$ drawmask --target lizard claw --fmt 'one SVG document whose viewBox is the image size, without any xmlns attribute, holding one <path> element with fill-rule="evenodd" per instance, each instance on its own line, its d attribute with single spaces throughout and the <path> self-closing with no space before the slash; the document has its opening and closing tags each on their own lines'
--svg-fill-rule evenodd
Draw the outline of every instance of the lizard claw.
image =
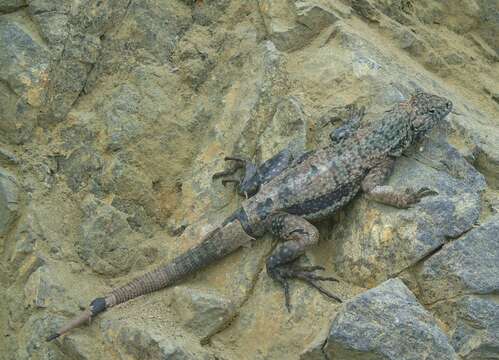
<svg viewBox="0 0 499 360">
<path fill-rule="evenodd" d="M 427 196 L 433 196 L 438 195 L 438 192 L 427 187 L 423 187 L 416 192 L 416 196 L 420 199 Z"/>
<path fill-rule="evenodd" d="M 439 195 L 438 194 L 438 192 L 427 187 L 423 187 L 416 191 L 410 188 L 407 188 L 405 192 L 406 194 L 405 198 L 402 205 L 401 208 L 408 208 L 420 202 L 422 198 L 429 196 Z"/>
<path fill-rule="evenodd" d="M 315 271 L 320 270 L 324 270 L 324 268 L 320 266 L 302 267 L 295 266 L 291 271 L 291 276 L 297 279 L 299 279 L 305 282 L 316 289 L 324 295 L 337 301 L 341 303 L 342 301 L 341 299 L 323 287 L 319 285 L 318 281 L 331 281 L 338 282 L 339 280 L 333 277 L 327 277 L 316 274 Z"/>
<path fill-rule="evenodd" d="M 288 279 L 297 279 L 305 282 L 329 298 L 333 299 L 341 303 L 343 301 L 338 297 L 320 285 L 318 281 L 340 281 L 333 277 L 328 277 L 317 274 L 314 272 L 325 270 L 323 266 L 307 266 L 285 265 L 274 269 L 268 274 L 279 283 L 283 287 L 285 298 L 285 304 L 289 313 L 291 311 L 289 287 Z"/>
<path fill-rule="evenodd" d="M 288 280 L 284 277 L 281 271 L 278 271 L 274 270 L 269 272 L 270 277 L 271 277 L 275 280 L 282 286 L 284 293 L 285 301 L 285 305 L 288 312 L 291 312 L 290 295 L 289 288 L 289 284 Z"/>
</svg>

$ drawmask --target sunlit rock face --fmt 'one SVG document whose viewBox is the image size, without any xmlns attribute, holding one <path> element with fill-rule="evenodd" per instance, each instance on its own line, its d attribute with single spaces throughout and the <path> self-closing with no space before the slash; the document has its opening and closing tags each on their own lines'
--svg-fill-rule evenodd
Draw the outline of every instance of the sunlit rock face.
<svg viewBox="0 0 499 360">
<path fill-rule="evenodd" d="M 5 359 L 342 359 L 499 359 L 497 284 L 498 275 L 497 236 L 499 201 L 499 74 L 497 70 L 499 13 L 493 0 L 463 0 L 383 1 L 193 0 L 97 1 L 0 0 L 0 298 L 0 350 Z M 351 104 L 366 107 L 365 123 L 372 122 L 395 103 L 406 100 L 419 89 L 452 99 L 454 110 L 441 124 L 398 160 L 388 183 L 396 187 L 428 187 L 439 193 L 407 209 L 396 209 L 369 201 L 361 194 L 332 218 L 318 223 L 320 242 L 300 261 L 322 265 L 341 281 L 324 285 L 344 301 L 335 303 L 299 281 L 291 284 L 291 312 L 286 311 L 282 289 L 265 274 L 265 259 L 276 244 L 268 236 L 185 280 L 180 286 L 153 293 L 117 307 L 51 344 L 43 339 L 98 296 L 165 262 L 194 245 L 238 206 L 242 199 L 231 185 L 225 187 L 211 175 L 226 168 L 224 156 L 237 155 L 260 163 L 287 147 L 295 156 L 330 144 L 329 134 L 341 126 Z"/>
</svg>

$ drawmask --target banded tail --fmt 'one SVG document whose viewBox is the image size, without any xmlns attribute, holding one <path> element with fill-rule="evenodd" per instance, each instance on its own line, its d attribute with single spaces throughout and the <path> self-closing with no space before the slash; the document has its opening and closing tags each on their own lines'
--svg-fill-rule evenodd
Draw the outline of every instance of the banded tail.
<svg viewBox="0 0 499 360">
<path fill-rule="evenodd" d="M 145 294 L 155 291 L 174 284 L 186 276 L 226 256 L 249 242 L 252 238 L 246 233 L 238 220 L 232 220 L 217 228 L 208 234 L 200 244 L 180 255 L 166 265 L 144 274 L 134 279 L 124 286 L 114 289 L 107 296 L 94 299 L 86 310 L 63 326 L 55 333 L 46 338 L 46 341 L 51 341 L 74 328 L 84 323 L 88 323 L 92 318 L 109 308 Z"/>
</svg>

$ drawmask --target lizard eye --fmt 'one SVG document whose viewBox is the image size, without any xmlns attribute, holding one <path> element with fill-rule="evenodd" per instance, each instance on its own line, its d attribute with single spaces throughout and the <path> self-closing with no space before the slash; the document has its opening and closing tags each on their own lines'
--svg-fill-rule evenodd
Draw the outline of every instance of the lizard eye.
<svg viewBox="0 0 499 360">
<path fill-rule="evenodd" d="M 429 109 L 429 113 L 432 114 L 433 114 L 437 111 L 433 108 L 431 109 Z"/>
</svg>

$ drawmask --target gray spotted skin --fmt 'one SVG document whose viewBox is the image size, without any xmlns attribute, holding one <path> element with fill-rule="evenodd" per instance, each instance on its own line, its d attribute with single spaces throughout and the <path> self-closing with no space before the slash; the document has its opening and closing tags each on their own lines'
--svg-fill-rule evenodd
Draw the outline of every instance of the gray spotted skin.
<svg viewBox="0 0 499 360">
<path fill-rule="evenodd" d="M 115 305 L 174 284 L 190 274 L 203 268 L 243 246 L 254 238 L 262 236 L 267 231 L 284 240 L 273 252 L 267 261 L 267 273 L 284 287 L 286 304 L 289 310 L 289 294 L 288 279 L 299 279 L 306 282 L 328 297 L 339 300 L 336 296 L 320 286 L 317 282 L 326 280 L 337 281 L 333 278 L 320 276 L 315 273 L 320 267 L 299 267 L 292 263 L 310 246 L 318 242 L 319 232 L 309 221 L 329 216 L 353 199 L 361 188 L 373 200 L 399 207 L 406 207 L 429 194 L 428 189 L 397 191 L 382 184 L 390 172 L 394 158 L 400 156 L 404 150 L 429 131 L 451 111 L 452 103 L 445 98 L 425 93 L 418 93 L 406 102 L 398 104 L 384 114 L 382 118 L 366 127 L 350 127 L 356 131 L 334 139 L 338 142 L 327 148 L 308 152 L 294 162 L 284 151 L 260 167 L 246 166 L 252 173 L 248 178 L 248 189 L 259 192 L 243 202 L 241 208 L 225 220 L 222 225 L 205 237 L 199 245 L 180 255 L 164 266 L 140 276 L 123 286 L 112 290 L 106 297 L 95 299 L 85 311 L 70 321 L 46 340 L 51 341 L 75 327 L 87 322 L 94 316 Z M 227 158 L 242 163 L 250 164 L 241 159 Z M 234 173 L 226 170 L 223 174 Z"/>
<path fill-rule="evenodd" d="M 293 160 L 292 154 L 288 149 L 284 149 L 270 159 L 264 162 L 261 166 L 257 167 L 252 164 L 247 164 L 246 168 L 256 169 L 249 174 L 246 170 L 245 175 L 238 188 L 238 192 L 243 195 L 253 196 L 259 190 L 261 186 L 277 176 L 283 172 L 289 167 Z"/>
<path fill-rule="evenodd" d="M 308 220 L 315 220 L 327 217 L 348 203 L 359 191 L 366 176 L 373 170 L 379 171 L 379 167 L 384 165 L 392 159 L 401 155 L 403 150 L 428 131 L 451 111 L 452 103 L 444 98 L 424 93 L 419 93 L 405 103 L 401 103 L 385 113 L 380 120 L 358 130 L 353 134 L 336 145 L 316 151 L 310 154 L 299 164 L 291 167 L 262 186 L 257 194 L 243 203 L 242 207 L 248 219 L 247 227 L 255 234 L 265 232 L 265 220 L 269 215 L 280 211 L 301 216 Z"/>
</svg>

